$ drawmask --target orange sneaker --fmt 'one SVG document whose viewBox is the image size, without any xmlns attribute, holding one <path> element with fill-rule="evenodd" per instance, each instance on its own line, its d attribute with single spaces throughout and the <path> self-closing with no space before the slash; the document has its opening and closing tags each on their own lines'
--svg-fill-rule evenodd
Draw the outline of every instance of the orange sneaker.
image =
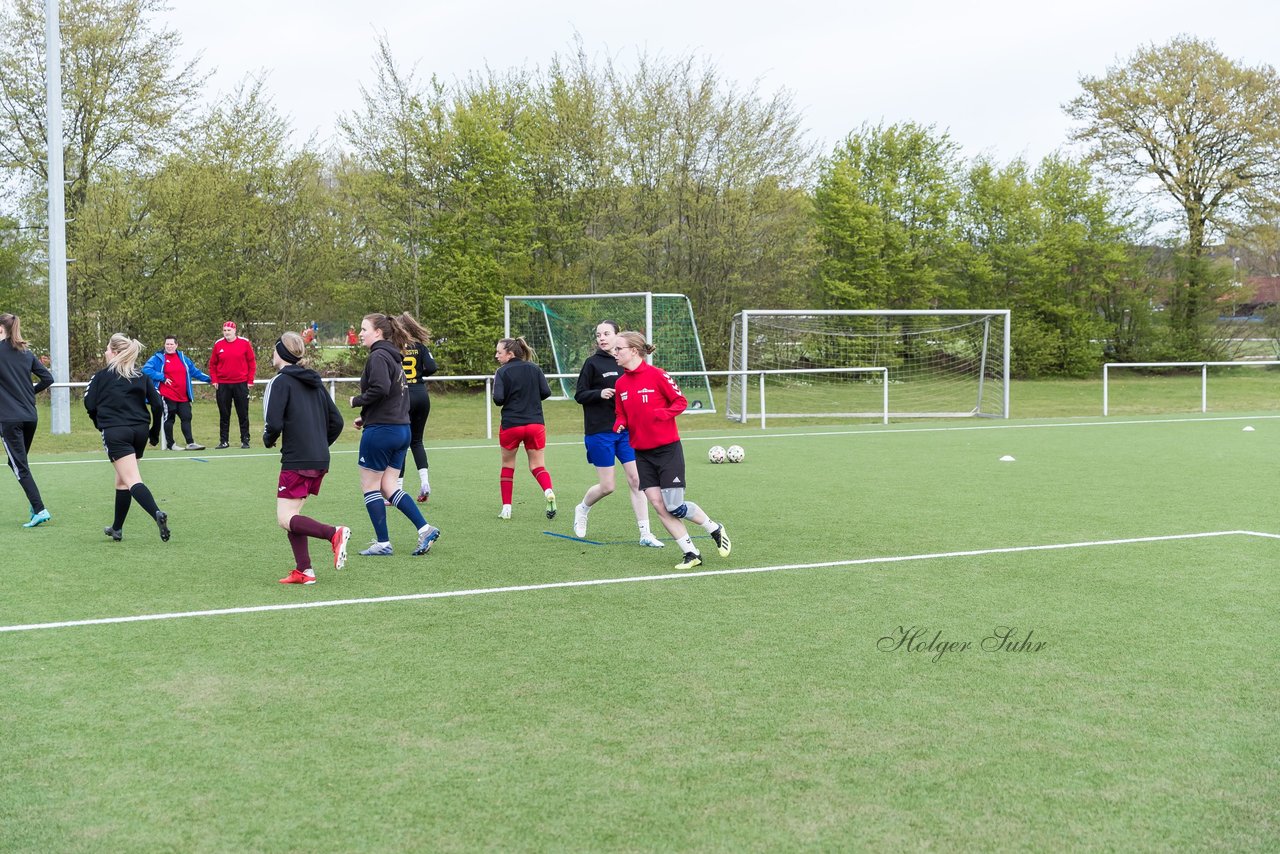
<svg viewBox="0 0 1280 854">
<path fill-rule="evenodd" d="M 314 575 L 309 575 L 299 570 L 293 569 L 288 576 L 279 580 L 279 583 L 286 584 L 313 584 L 317 581 Z"/>
</svg>

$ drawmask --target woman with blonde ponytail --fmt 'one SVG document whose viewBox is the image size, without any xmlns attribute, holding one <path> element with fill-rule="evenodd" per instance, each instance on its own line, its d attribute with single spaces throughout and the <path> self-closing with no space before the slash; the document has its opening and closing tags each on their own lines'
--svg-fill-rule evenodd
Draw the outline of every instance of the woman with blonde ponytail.
<svg viewBox="0 0 1280 854">
<path fill-rule="evenodd" d="M 106 367 L 93 376 L 85 393 L 84 404 L 96 428 L 101 431 L 104 445 L 115 470 L 115 513 L 112 525 L 104 529 L 104 534 L 114 541 L 121 541 L 124 522 L 132 502 L 136 501 L 157 523 L 162 542 L 170 539 L 167 514 L 158 507 L 150 491 L 142 481 L 138 464 L 147 444 L 154 446 L 160 441 L 161 420 L 154 414 L 160 411 L 162 401 L 151 380 L 140 371 L 137 364 L 142 348 L 141 342 L 117 332 L 111 337 L 104 353 Z"/>
</svg>

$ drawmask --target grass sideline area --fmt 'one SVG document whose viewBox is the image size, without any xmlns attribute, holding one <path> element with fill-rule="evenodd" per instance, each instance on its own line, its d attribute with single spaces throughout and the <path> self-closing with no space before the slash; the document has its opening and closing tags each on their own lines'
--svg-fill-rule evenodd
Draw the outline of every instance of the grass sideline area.
<svg viewBox="0 0 1280 854">
<path fill-rule="evenodd" d="M 1280 796 L 1280 640 L 1273 631 L 1280 609 L 1275 512 L 1270 503 L 1280 449 L 1280 413 L 817 426 L 787 424 L 762 431 L 709 416 L 682 418 L 693 498 L 730 529 L 735 552 L 724 560 L 701 538 L 708 573 L 674 578 L 675 549 L 640 549 L 625 496 L 608 497 L 592 514 L 589 544 L 571 538 L 572 506 L 593 479 L 569 410 L 556 413 L 548 456 L 562 513 L 547 523 L 533 478 L 517 469 L 515 519 L 498 522 L 497 448 L 467 437 L 430 440 L 434 494 L 426 515 L 445 532 L 429 556 L 410 557 L 411 526 L 393 517 L 394 558 L 357 558 L 336 574 L 313 545 L 320 583 L 306 588 L 275 584 L 292 564 L 274 517 L 275 451 L 148 452 L 141 469 L 175 530 L 168 545 L 135 507 L 120 544 L 103 537 L 112 501 L 110 468 L 95 447 L 48 454 L 48 436 L 37 439 L 35 471 L 55 519 L 31 531 L 17 486 L 0 490 L 6 549 L 0 605 L 0 849 L 78 851 L 629 850 L 1085 848 L 1275 850 Z M 353 546 L 369 539 L 348 431 L 310 516 L 354 527 Z M 189 613 L 199 616 L 15 631 L 30 624 Z M 748 450 L 743 465 L 707 465 L 706 447 L 735 441 Z M 212 410 L 197 415 L 197 437 L 209 445 Z"/>
</svg>

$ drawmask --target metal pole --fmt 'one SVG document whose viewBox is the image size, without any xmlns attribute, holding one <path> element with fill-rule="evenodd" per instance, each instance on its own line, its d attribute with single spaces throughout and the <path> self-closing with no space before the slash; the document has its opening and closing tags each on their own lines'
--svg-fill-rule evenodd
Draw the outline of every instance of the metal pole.
<svg viewBox="0 0 1280 854">
<path fill-rule="evenodd" d="M 66 267 L 66 253 L 62 107 L 59 16 L 59 0 L 46 0 L 46 120 L 48 219 L 49 333 L 51 367 L 56 383 L 69 383 L 69 357 Z M 56 435 L 70 434 L 70 391 L 64 386 L 51 390 L 51 432 Z"/>
<path fill-rule="evenodd" d="M 1108 381 L 1109 365 L 1104 363 L 1103 376 L 1103 409 L 1102 414 L 1104 417 L 1108 415 Z"/>
<path fill-rule="evenodd" d="M 1202 365 L 1202 413 L 1207 413 L 1207 363 Z"/>
<path fill-rule="evenodd" d="M 486 418 L 486 439 L 493 439 L 492 420 L 492 377 L 485 379 L 485 399 L 484 399 Z"/>
<path fill-rule="evenodd" d="M 760 414 L 761 422 L 761 429 L 765 429 L 766 425 L 766 409 L 765 400 L 766 396 L 765 385 L 765 373 L 762 371 L 759 375 Z"/>
<path fill-rule="evenodd" d="M 887 425 L 889 422 L 889 377 L 887 368 L 882 368 L 883 410 L 883 423 Z"/>
</svg>

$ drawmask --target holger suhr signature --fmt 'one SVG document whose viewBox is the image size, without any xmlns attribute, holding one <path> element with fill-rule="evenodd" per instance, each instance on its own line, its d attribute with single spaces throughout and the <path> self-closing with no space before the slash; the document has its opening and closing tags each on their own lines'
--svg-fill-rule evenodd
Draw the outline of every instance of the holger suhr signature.
<svg viewBox="0 0 1280 854">
<path fill-rule="evenodd" d="M 933 662 L 937 662 L 950 653 L 962 653 L 975 649 L 974 643 L 970 640 L 956 640 L 945 638 L 943 630 L 931 630 L 927 627 L 915 626 L 906 627 L 901 625 L 876 642 L 876 648 L 883 652 L 902 652 L 928 654 Z M 1037 653 L 1048 647 L 1047 641 L 1032 641 L 1034 630 L 1029 628 L 1024 633 L 1014 626 L 997 626 L 993 631 L 978 642 L 976 648 L 982 652 Z"/>
</svg>

